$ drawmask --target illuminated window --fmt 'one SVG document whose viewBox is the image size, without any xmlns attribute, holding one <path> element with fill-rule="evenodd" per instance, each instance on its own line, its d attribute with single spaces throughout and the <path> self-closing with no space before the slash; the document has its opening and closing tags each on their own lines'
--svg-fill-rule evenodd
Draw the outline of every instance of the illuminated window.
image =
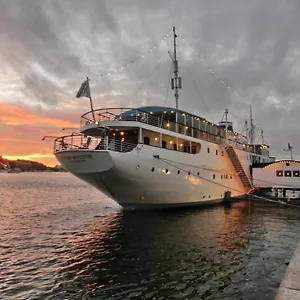
<svg viewBox="0 0 300 300">
<path fill-rule="evenodd" d="M 293 171 L 293 177 L 300 177 L 300 172 L 298 171 Z"/>
<path fill-rule="evenodd" d="M 284 171 L 285 178 L 286 177 L 291 177 L 292 173 L 291 171 Z"/>
<path fill-rule="evenodd" d="M 276 176 L 279 177 L 283 177 L 283 171 L 281 170 L 277 170 L 276 172 Z"/>
</svg>

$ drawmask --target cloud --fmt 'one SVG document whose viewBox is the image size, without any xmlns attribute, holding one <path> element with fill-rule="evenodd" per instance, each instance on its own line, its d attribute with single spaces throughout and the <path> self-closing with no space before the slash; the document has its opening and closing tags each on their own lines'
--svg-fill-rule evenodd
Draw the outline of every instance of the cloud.
<svg viewBox="0 0 300 300">
<path fill-rule="evenodd" d="M 25 124 L 44 129 L 45 123 L 55 127 L 78 122 L 80 114 L 89 109 L 88 102 L 74 97 L 80 85 L 87 76 L 91 77 L 92 94 L 96 107 L 117 106 L 167 105 L 174 106 L 173 92 L 168 88 L 171 60 L 166 51 L 172 50 L 172 37 L 161 41 L 174 25 L 178 29 L 179 70 L 183 80 L 183 87 L 180 92 L 179 107 L 198 114 L 217 123 L 227 107 L 236 130 L 241 130 L 245 119 L 249 117 L 249 103 L 251 103 L 258 130 L 264 129 L 265 141 L 271 144 L 273 152 L 280 156 L 287 155 L 281 150 L 287 142 L 292 142 L 296 153 L 300 146 L 297 134 L 299 109 L 300 39 L 298 32 L 300 3 L 296 0 L 283 3 L 279 0 L 252 0 L 203 1 L 196 0 L 178 1 L 146 1 L 130 0 L 126 1 L 68 0 L 62 1 L 14 0 L 0 0 L 1 85 L 0 98 L 2 123 L 19 124 L 17 120 L 23 119 Z M 100 76 L 135 60 L 155 45 L 155 50 L 131 65 L 108 76 Z M 234 95 L 221 83 L 220 78 L 230 86 L 238 96 Z M 215 71 L 219 78 L 210 73 L 209 68 Z"/>
</svg>

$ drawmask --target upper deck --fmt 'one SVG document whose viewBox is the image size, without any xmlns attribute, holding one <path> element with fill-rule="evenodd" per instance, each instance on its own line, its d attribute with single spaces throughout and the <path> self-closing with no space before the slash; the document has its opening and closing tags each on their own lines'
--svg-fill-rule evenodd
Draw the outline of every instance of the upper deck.
<svg viewBox="0 0 300 300">
<path fill-rule="evenodd" d="M 92 110 L 81 116 L 81 132 L 88 135 L 100 135 L 99 127 L 120 128 L 138 128 L 144 125 L 150 125 L 152 131 L 157 132 L 165 131 L 175 134 L 207 141 L 221 145 L 229 144 L 238 149 L 262 155 L 268 155 L 268 145 L 249 145 L 247 142 L 247 137 L 232 130 L 232 124 L 228 130 L 228 141 L 226 141 L 226 131 L 224 127 L 210 122 L 203 118 L 183 111 L 168 107 L 150 106 L 151 107 L 131 108 L 111 108 L 94 110 L 95 120 L 94 122 Z"/>
</svg>

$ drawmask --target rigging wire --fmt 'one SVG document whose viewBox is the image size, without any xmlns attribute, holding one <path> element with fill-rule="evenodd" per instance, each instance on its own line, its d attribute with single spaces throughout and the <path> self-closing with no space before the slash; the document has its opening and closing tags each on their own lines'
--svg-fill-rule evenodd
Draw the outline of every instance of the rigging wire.
<svg viewBox="0 0 300 300">
<path fill-rule="evenodd" d="M 241 191 L 231 187 L 218 183 L 212 180 L 210 180 L 199 175 L 194 174 L 170 163 L 169 164 L 168 159 L 160 158 L 160 157 L 156 159 L 158 159 L 173 167 L 186 173 L 195 177 L 197 177 L 214 184 L 217 185 L 224 187 L 230 190 L 240 192 L 238 193 L 244 194 L 244 191 Z M 270 199 L 260 196 L 252 194 L 248 194 L 249 198 L 249 205 L 250 203 L 250 197 L 256 198 L 262 200 L 278 204 L 279 203 L 286 206 L 293 207 L 300 209 L 300 207 L 296 205 L 286 203 L 275 200 Z"/>
<path fill-rule="evenodd" d="M 132 60 L 127 63 L 126 63 L 119 67 L 105 73 L 99 75 L 97 75 L 102 77 L 114 74 L 115 73 L 122 71 L 126 68 L 131 66 L 138 61 L 145 57 L 152 52 L 157 49 L 158 49 L 158 46 L 161 42 L 166 40 L 172 33 L 172 29 L 173 30 L 172 28 L 162 39 L 160 39 L 158 43 L 150 48 L 148 51 L 141 54 L 135 59 Z"/>
<path fill-rule="evenodd" d="M 166 106 L 169 94 L 169 90 L 171 79 L 172 67 L 173 63 L 170 64 L 170 69 L 168 79 L 167 88 L 165 98 L 164 106 Z"/>
<path fill-rule="evenodd" d="M 196 89 L 204 105 L 207 112 L 210 112 L 202 94 L 199 89 L 193 77 L 192 76 L 190 71 L 188 67 L 184 65 L 183 64 L 183 68 L 186 69 L 193 82 L 194 86 Z M 179 49 L 178 51 L 182 59 L 183 61 L 184 59 Z"/>
<path fill-rule="evenodd" d="M 165 59 L 168 54 L 167 52 L 166 54 L 162 56 L 159 62 L 146 78 L 144 79 L 141 85 L 140 85 L 132 96 L 131 98 L 135 96 L 136 96 L 136 95 L 141 89 L 144 85 L 145 83 L 153 74 L 162 63 Z M 126 107 L 131 99 L 129 99 L 129 101 L 127 103 L 125 107 Z"/>
<path fill-rule="evenodd" d="M 250 105 L 251 104 L 247 101 L 238 96 L 238 94 L 234 91 L 232 87 L 223 80 L 220 75 L 218 75 L 206 61 L 203 56 L 199 53 L 197 53 L 197 50 L 186 40 L 187 39 L 182 37 L 182 34 L 179 35 L 179 36 L 192 50 L 192 52 L 196 54 L 200 59 L 200 61 L 205 68 L 216 78 L 217 78 L 219 82 L 231 92 L 234 96 L 243 100 L 246 104 Z"/>
<path fill-rule="evenodd" d="M 238 175 L 237 174 L 233 174 L 225 171 L 208 168 L 207 168 L 203 166 L 199 166 L 183 163 L 179 163 L 173 160 L 168 159 L 164 158 L 161 158 L 166 162 L 170 162 L 179 164 L 185 166 L 192 167 L 206 171 L 210 171 L 216 173 L 222 174 L 226 173 L 234 177 L 238 177 Z M 255 180 L 258 181 L 266 183 L 269 183 L 273 185 L 276 185 L 276 183 L 274 182 L 263 180 Z M 281 186 L 292 187 L 294 186 L 284 184 Z M 215 183 L 217 182 L 213 181 L 211 182 Z M 194 176 L 198 176 L 198 177 L 200 176 L 196 175 Z M 186 172 L 188 172 L 187 170 Z"/>
</svg>

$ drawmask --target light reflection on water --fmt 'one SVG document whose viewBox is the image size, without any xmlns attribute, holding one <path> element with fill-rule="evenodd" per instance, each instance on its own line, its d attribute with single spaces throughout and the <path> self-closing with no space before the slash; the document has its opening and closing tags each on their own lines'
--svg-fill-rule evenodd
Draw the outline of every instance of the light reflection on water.
<svg viewBox="0 0 300 300">
<path fill-rule="evenodd" d="M 263 203 L 238 202 L 226 207 L 218 206 L 203 209 L 163 211 L 159 212 L 122 212 L 116 204 L 106 198 L 98 191 L 68 174 L 0 174 L 0 200 L 1 208 L 0 231 L 0 286 L 1 296 L 6 299 L 173 299 L 273 299 L 286 268 L 285 262 L 289 260 L 300 237 L 299 212 Z"/>
</svg>

